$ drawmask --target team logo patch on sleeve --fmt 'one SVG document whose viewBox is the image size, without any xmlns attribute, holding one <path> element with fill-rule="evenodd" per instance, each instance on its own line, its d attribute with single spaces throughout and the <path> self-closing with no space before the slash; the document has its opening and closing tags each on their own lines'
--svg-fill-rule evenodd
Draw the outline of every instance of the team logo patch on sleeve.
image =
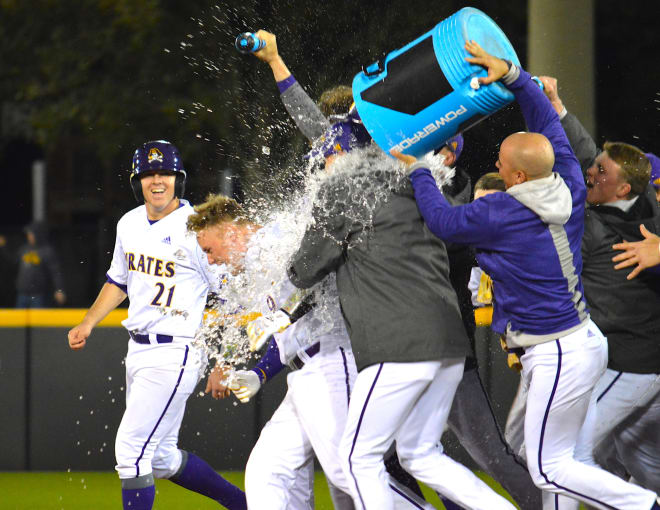
<svg viewBox="0 0 660 510">
<path fill-rule="evenodd" d="M 163 155 L 161 151 L 157 148 L 152 148 L 149 150 L 148 157 L 148 163 L 160 162 L 161 164 L 163 161 Z"/>
</svg>

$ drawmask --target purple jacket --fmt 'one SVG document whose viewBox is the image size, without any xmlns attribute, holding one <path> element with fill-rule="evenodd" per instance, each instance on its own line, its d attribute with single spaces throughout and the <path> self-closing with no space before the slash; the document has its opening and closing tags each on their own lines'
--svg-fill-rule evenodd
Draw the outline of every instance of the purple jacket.
<svg viewBox="0 0 660 510">
<path fill-rule="evenodd" d="M 567 139 L 558 116 L 543 93 L 524 70 L 519 69 L 519 76 L 507 85 L 516 97 L 530 131 L 541 133 L 549 139 L 555 152 L 555 163 L 552 176 L 513 186 L 505 192 L 491 194 L 469 204 L 452 207 L 438 189 L 430 172 L 419 162 L 410 177 L 418 206 L 427 225 L 434 234 L 446 241 L 472 245 L 478 250 L 477 259 L 480 267 L 493 278 L 495 305 L 492 328 L 499 333 L 506 333 L 509 347 L 522 347 L 550 341 L 579 329 L 589 319 L 580 275 L 582 270 L 581 243 L 584 227 L 584 210 L 586 190 L 580 167 Z"/>
</svg>

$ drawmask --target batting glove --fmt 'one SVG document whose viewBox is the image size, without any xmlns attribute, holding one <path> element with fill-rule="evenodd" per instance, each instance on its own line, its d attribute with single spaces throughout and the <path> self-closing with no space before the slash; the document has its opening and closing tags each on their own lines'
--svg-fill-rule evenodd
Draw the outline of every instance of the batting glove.
<svg viewBox="0 0 660 510">
<path fill-rule="evenodd" d="M 235 372 L 231 388 L 230 388 L 234 394 L 241 403 L 246 403 L 259 391 L 261 384 L 259 377 L 253 370 L 240 370 Z"/>
<path fill-rule="evenodd" d="M 246 329 L 250 345 L 250 351 L 257 351 L 262 347 L 269 337 L 276 333 L 284 331 L 287 327 L 291 325 L 291 321 L 289 315 L 281 310 L 279 310 L 268 316 L 262 316 L 249 323 Z"/>
</svg>

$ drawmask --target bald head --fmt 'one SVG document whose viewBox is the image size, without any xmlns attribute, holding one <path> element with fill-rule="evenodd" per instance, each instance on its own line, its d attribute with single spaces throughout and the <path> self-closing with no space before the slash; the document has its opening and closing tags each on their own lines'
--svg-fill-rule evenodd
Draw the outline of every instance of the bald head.
<svg viewBox="0 0 660 510">
<path fill-rule="evenodd" d="M 508 187 L 528 181 L 550 176 L 554 165 L 554 153 L 551 143 L 544 135 L 537 133 L 527 133 L 519 132 L 509 136 L 501 143 L 498 165 L 499 170 Z"/>
</svg>

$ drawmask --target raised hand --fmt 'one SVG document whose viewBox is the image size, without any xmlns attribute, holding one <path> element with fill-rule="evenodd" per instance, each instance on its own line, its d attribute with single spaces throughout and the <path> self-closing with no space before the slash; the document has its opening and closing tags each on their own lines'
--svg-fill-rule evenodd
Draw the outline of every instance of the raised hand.
<svg viewBox="0 0 660 510">
<path fill-rule="evenodd" d="M 623 252 L 612 258 L 612 262 L 619 262 L 613 267 L 617 270 L 636 265 L 632 272 L 627 277 L 628 281 L 634 278 L 644 269 L 660 264 L 660 237 L 652 233 L 641 223 L 640 230 L 645 240 L 634 242 L 624 242 L 613 245 L 613 250 L 622 250 Z"/>
<path fill-rule="evenodd" d="M 278 310 L 270 315 L 259 317 L 247 325 L 246 330 L 250 344 L 250 350 L 254 352 L 260 349 L 266 342 L 271 335 L 283 331 L 292 324 L 289 316 L 285 312 Z"/>
<path fill-rule="evenodd" d="M 490 84 L 500 79 L 508 72 L 509 68 L 507 62 L 499 58 L 488 54 L 476 41 L 470 40 L 472 41 L 466 41 L 465 48 L 474 57 L 466 57 L 465 60 L 473 64 L 479 65 L 487 69 L 488 73 L 487 77 L 482 77 L 478 78 L 479 83 L 484 84 Z"/>
</svg>

